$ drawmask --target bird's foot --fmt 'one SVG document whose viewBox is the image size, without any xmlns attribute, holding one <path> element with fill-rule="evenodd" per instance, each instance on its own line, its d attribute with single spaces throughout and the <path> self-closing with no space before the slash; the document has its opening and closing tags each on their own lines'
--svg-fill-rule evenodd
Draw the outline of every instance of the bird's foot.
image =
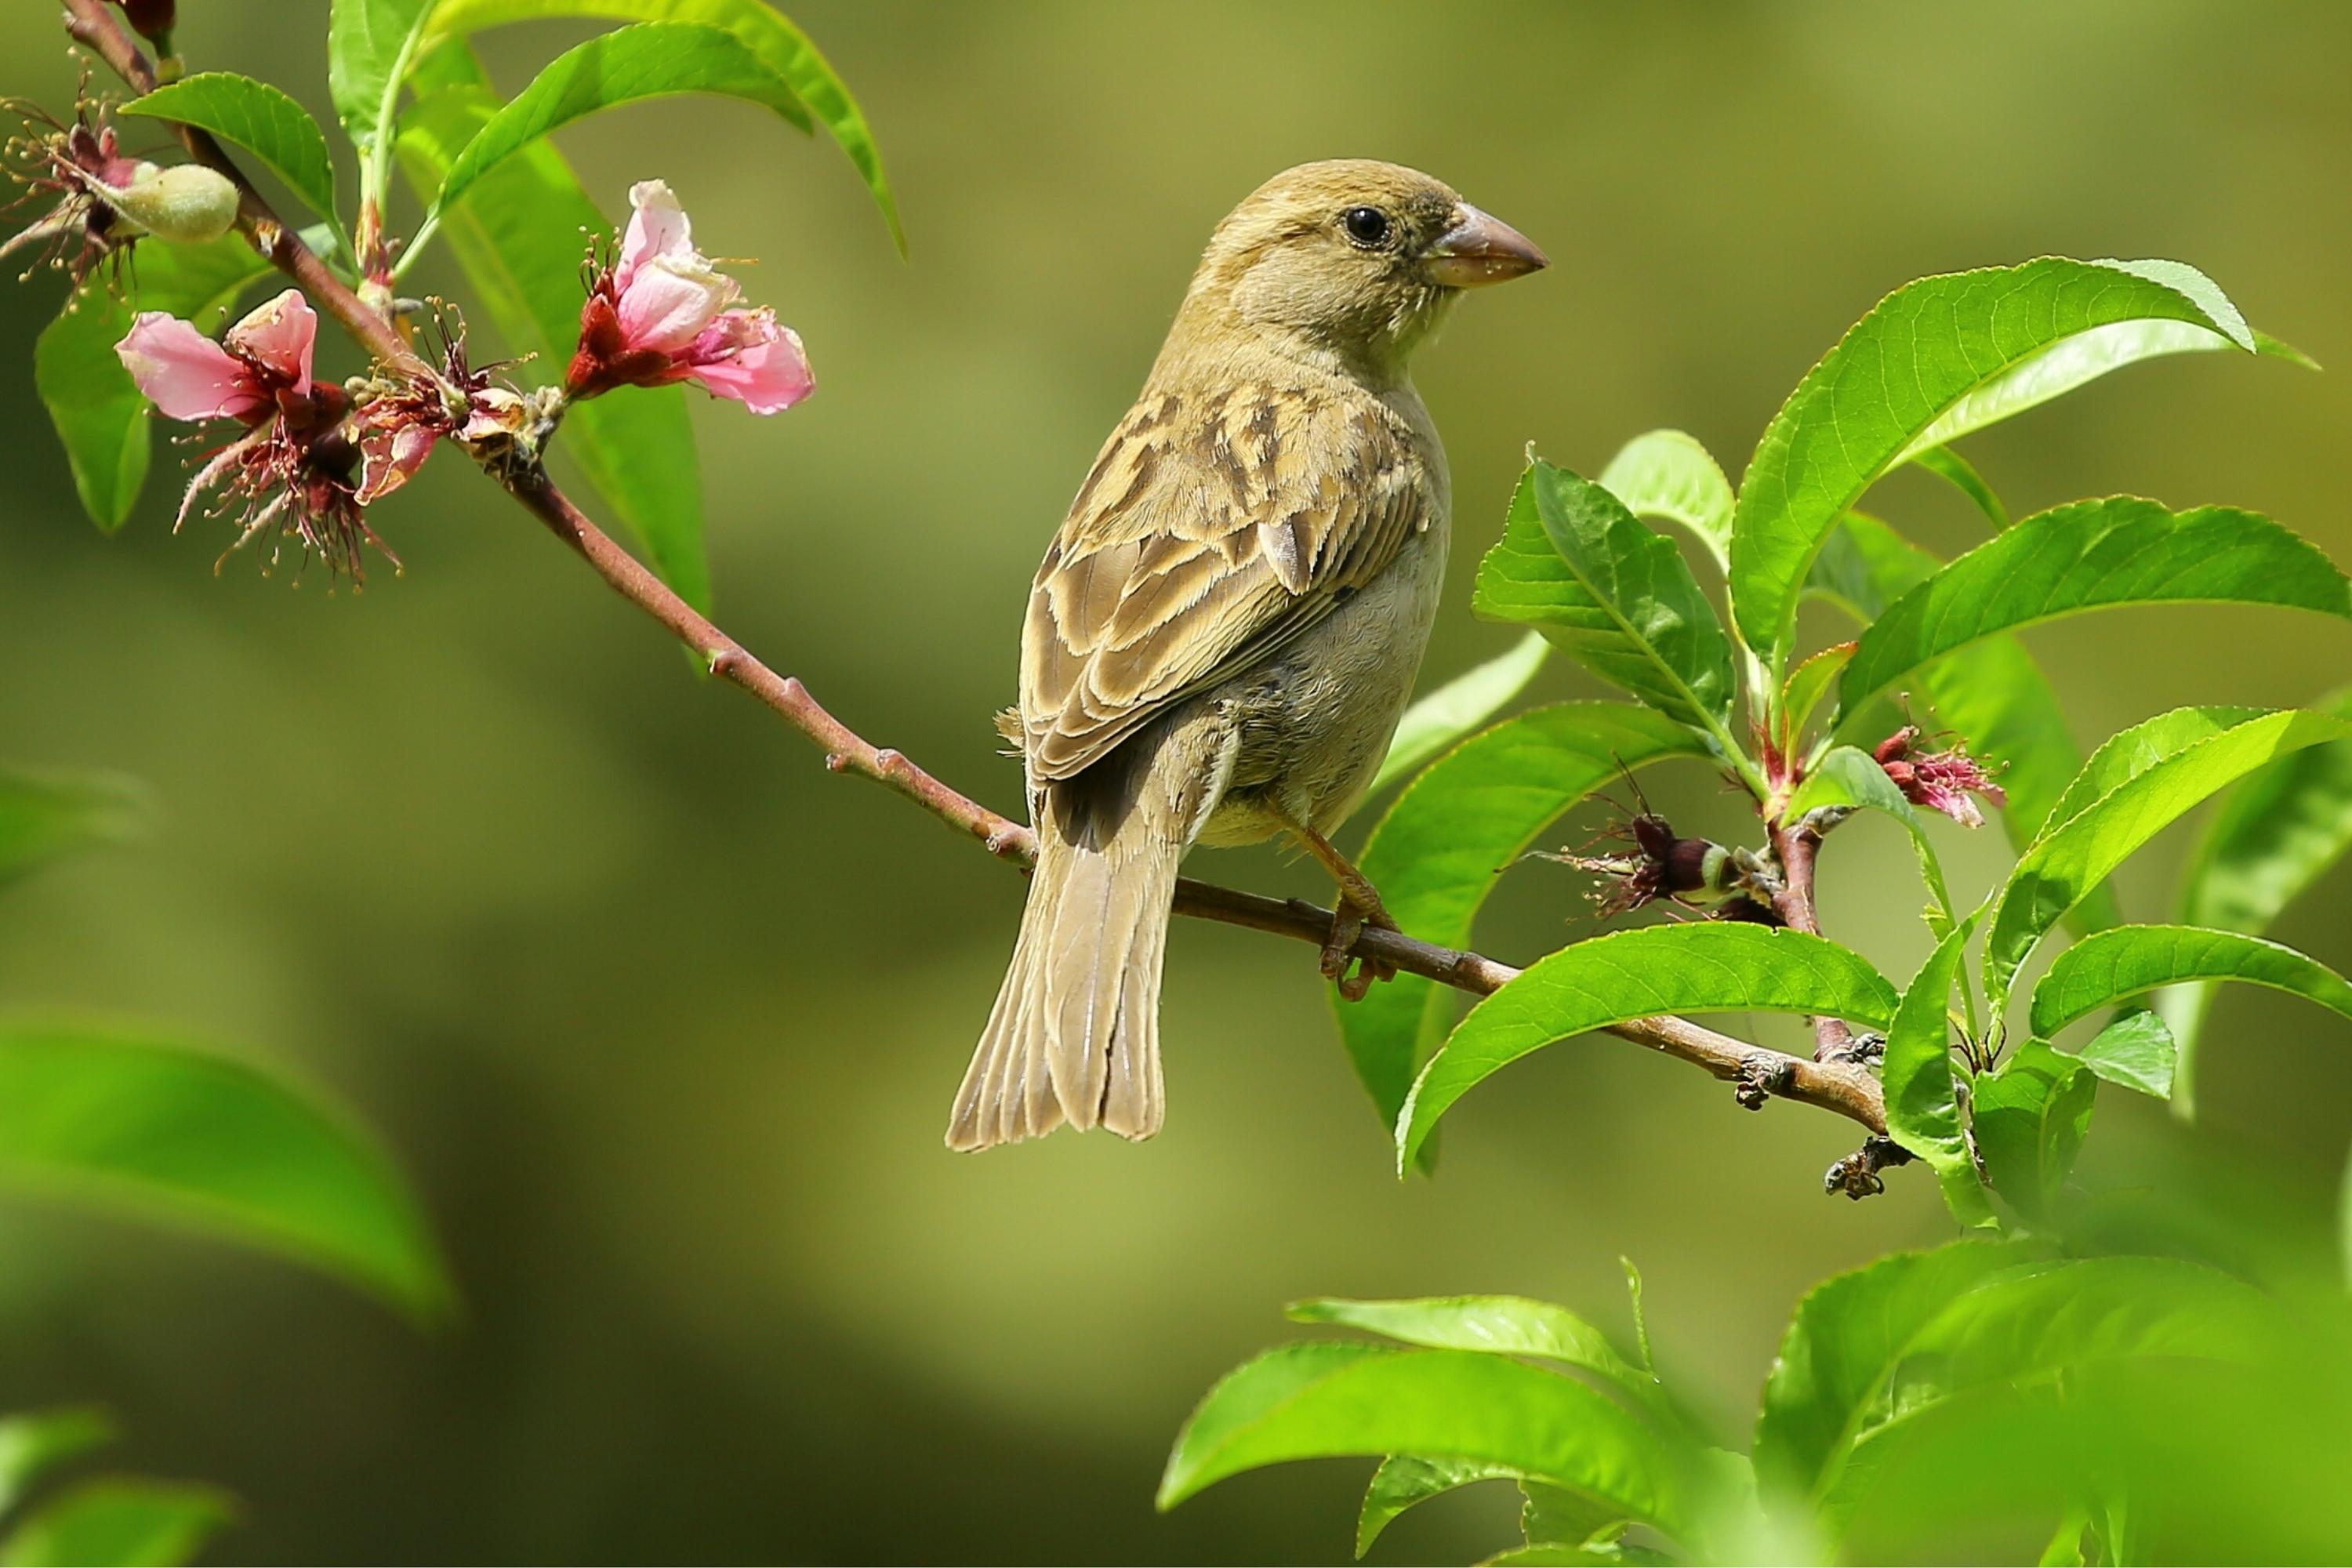
<svg viewBox="0 0 2352 1568">
<path fill-rule="evenodd" d="M 1392 980 L 1398 972 L 1392 964 L 1370 957 L 1353 957 L 1352 951 L 1365 927 L 1393 931 L 1401 929 L 1375 896 L 1367 909 L 1351 897 L 1342 896 L 1335 909 L 1330 931 L 1320 954 L 1320 973 L 1336 983 L 1342 997 L 1350 1002 L 1361 1000 L 1375 981 Z"/>
</svg>

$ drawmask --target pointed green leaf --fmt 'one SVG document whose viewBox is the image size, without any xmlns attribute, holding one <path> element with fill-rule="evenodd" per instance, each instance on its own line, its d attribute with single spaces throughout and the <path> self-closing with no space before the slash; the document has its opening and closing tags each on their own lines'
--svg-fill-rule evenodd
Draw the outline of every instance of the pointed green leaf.
<svg viewBox="0 0 2352 1568">
<path fill-rule="evenodd" d="M 804 109 L 778 110 L 807 130 L 812 110 L 855 165 L 877 204 L 902 255 L 907 247 L 898 207 L 877 146 L 861 110 L 836 72 L 802 29 L 762 0 L 440 0 L 430 25 L 428 39 L 436 40 L 534 17 L 589 16 L 621 20 L 695 22 L 723 27 L 740 39 L 793 91 Z"/>
<path fill-rule="evenodd" d="M 2214 793 L 2273 759 L 2313 745 L 2352 736 L 2352 724 L 2326 715 L 2291 710 L 2265 715 L 2191 744 L 2122 784 L 2042 837 L 2022 855 L 1999 896 L 1989 928 L 1985 962 L 1986 984 L 1996 998 L 2006 997 L 2014 973 L 2050 928 L 2078 901 L 2157 833 Z"/>
<path fill-rule="evenodd" d="M 1958 917 L 1937 855 L 1921 818 L 1879 763 L 1854 746 L 1835 747 L 1821 758 L 1786 806 L 1784 816 L 1792 823 L 1812 810 L 1832 806 L 1874 809 L 1895 819 L 1909 835 L 1935 909 L 1931 921 L 1939 939 Z"/>
<path fill-rule="evenodd" d="M 1475 917 L 1501 876 L 1559 815 L 1597 789 L 1663 756 L 1706 754 L 1699 736 L 1653 710 L 1615 702 L 1576 702 L 1538 709 L 1507 721 L 1444 754 L 1402 794 L 1380 823 L 1358 862 L 1401 925 L 1426 942 L 1466 946 Z M 1402 974 L 1354 1004 L 1334 1003 L 1349 1055 L 1387 1128 L 1392 1131 L 1415 1072 L 1443 1033 L 1449 994 L 1422 977 Z"/>
<path fill-rule="evenodd" d="M 35 350 L 35 383 L 68 457 L 82 505 L 102 530 L 112 533 L 128 519 L 146 478 L 151 460 L 152 411 L 114 351 L 140 310 L 159 310 L 190 319 L 210 331 L 221 312 L 269 268 L 241 237 L 233 233 L 205 246 L 173 245 L 152 238 L 141 242 L 120 295 L 104 278 L 94 278 L 77 293 L 64 312 L 42 332 Z"/>
<path fill-rule="evenodd" d="M 1906 593 L 1864 632 L 1841 684 L 1843 707 L 1849 713 L 1922 665 L 1992 634 L 2080 612 L 2135 604 L 2231 602 L 2303 608 L 2352 619 L 2352 585 L 2323 552 L 2268 519 L 2233 508 L 2205 507 L 2177 514 L 2141 498 L 2121 497 L 2073 503 L 2029 519 L 1950 563 Z"/>
<path fill-rule="evenodd" d="M 1660 429 L 1635 437 L 1620 449 L 1602 472 L 1598 482 L 1638 518 L 1669 520 L 1689 530 L 1704 543 L 1719 566 L 1727 572 L 1735 496 L 1719 465 L 1696 438 L 1680 430 Z"/>
<path fill-rule="evenodd" d="M 1407 1168 L 1439 1120 L 1465 1093 L 1506 1065 L 1559 1040 L 1636 1018 L 1696 1012 L 1757 1011 L 1836 1016 L 1884 1029 L 1898 1001 L 1894 988 L 1864 958 L 1825 939 L 1797 931 L 1735 922 L 1696 922 L 1622 931 L 1576 943 L 1540 960 L 1472 1009 L 1419 1077 L 1399 1119 L 1400 1169 Z"/>
<path fill-rule="evenodd" d="M 2286 907 L 2352 850 L 2352 744 L 2332 744 L 2302 751 L 2257 771 L 2226 795 L 2184 872 L 2180 907 L 2181 923 L 2259 934 Z M 2159 1004 L 2180 1050 L 2174 1105 L 2183 1114 L 2192 1114 L 2197 1052 L 2214 988 L 2195 987 L 2167 993 Z M 2311 703 L 2313 710 L 2352 720 L 2352 687 Z"/>
<path fill-rule="evenodd" d="M 1748 643 L 1779 668 L 1785 663 L 1800 590 L 1827 534 L 1877 479 L 1903 462 L 2138 359 L 2200 347 L 2256 347 L 2242 318 L 2202 276 L 2178 263 L 2045 259 L 1918 280 L 1891 293 L 1809 373 L 1769 426 L 1740 485 L 1730 581 L 1736 614 Z"/>
<path fill-rule="evenodd" d="M 1753 1450 L 1757 1479 L 1768 1500 L 1784 1507 L 1814 1494 L 1829 1480 L 1856 1436 L 1885 1412 L 1886 1388 L 1912 1341 L 1958 1297 L 2032 1256 L 2017 1245 L 1972 1240 L 1956 1242 L 1931 1251 L 1895 1254 L 1818 1285 L 1799 1303 L 1766 1383 Z"/>
<path fill-rule="evenodd" d="M 799 111 L 798 100 L 785 83 L 731 32 L 697 23 L 649 22 L 625 26 L 577 46 L 549 64 L 515 99 L 497 111 L 456 157 L 443 180 L 425 224 L 411 247 L 413 254 L 442 216 L 458 206 L 477 183 L 537 140 L 564 125 L 607 108 L 667 96 L 698 92 L 737 98 L 766 108 L 789 121 Z"/>
<path fill-rule="evenodd" d="M 2189 982 L 2231 980 L 2246 982 L 2300 995 L 2352 1020 L 2352 984 L 2320 962 L 2281 944 L 2231 931 L 2173 925 L 2122 926 L 2084 939 L 2062 953 L 2034 989 L 2031 1013 L 2033 1033 L 2048 1037 L 2078 1019 L 2162 986 Z"/>
<path fill-rule="evenodd" d="M 2092 1113 L 2097 1078 L 2081 1061 L 2060 1054 L 2038 1038 L 2014 1050 L 1996 1071 L 1973 1078 L 1971 1131 L 1991 1186 L 2030 1221 L 2044 1222 L 2078 1155 Z"/>
<path fill-rule="evenodd" d="M 25 1413 L 0 1418 L 0 1514 L 12 1510 L 29 1487 L 56 1466 L 112 1439 L 113 1425 L 102 1411 L 84 1405 Z"/>
<path fill-rule="evenodd" d="M 1366 794 L 1375 795 L 1482 726 L 1524 689 L 1546 660 L 1551 646 L 1539 633 L 1531 632 L 1511 649 L 1478 666 L 1416 700 L 1402 715 L 1387 753 Z"/>
<path fill-rule="evenodd" d="M 2177 1044 L 2160 1017 L 2152 1011 L 2139 1010 L 2120 1014 L 2077 1053 L 2078 1059 L 2101 1079 L 2159 1099 L 2168 1098 L 2173 1085 L 2177 1058 Z"/>
<path fill-rule="evenodd" d="M 1360 1560 L 1390 1524 L 1413 1507 L 1444 1492 L 1486 1480 L 1517 1479 L 1520 1473 L 1511 1467 L 1483 1462 L 1397 1454 L 1385 1458 L 1375 1472 L 1360 1510 L 1354 1554 Z"/>
<path fill-rule="evenodd" d="M 55 857 L 89 846 L 118 841 L 133 834 L 144 825 L 152 809 L 143 787 L 121 776 L 98 773 L 32 773 L 0 768 L 0 887 Z"/>
<path fill-rule="evenodd" d="M 1680 1420 L 1656 1378 L 1626 1360 L 1600 1329 L 1562 1307 L 1522 1297 L 1466 1296 L 1399 1300 L 1316 1300 L 1292 1304 L 1286 1314 L 1296 1321 L 1348 1326 L 1426 1348 L 1466 1350 L 1542 1358 L 1589 1372 L 1637 1405 L 1672 1424 Z"/>
<path fill-rule="evenodd" d="M 2269 710 L 2243 706 L 2214 705 L 2181 708 L 2163 713 L 2120 731 L 2100 745 L 2053 803 L 2036 837 L 2043 837 L 2116 788 L 2190 746 L 2261 716 Z"/>
<path fill-rule="evenodd" d="M 371 1138 L 341 1113 L 247 1065 L 170 1044 L 76 1027 L 17 1025 L 0 1028 L 0 1181 L 187 1221 L 320 1267 L 423 1319 L 446 1310 L 451 1296 L 430 1231 L 396 1170 Z"/>
<path fill-rule="evenodd" d="M 1966 945 L 1977 924 L 1973 917 L 1945 935 L 1904 994 L 1887 1033 L 1883 1074 L 1887 1132 L 1897 1143 L 1929 1164 L 1955 1217 L 1967 1226 L 1985 1226 L 1992 1217 L 1971 1156 L 1958 1100 L 1950 1016 L 1953 986 L 1961 981 Z"/>
<path fill-rule="evenodd" d="M 1727 729 L 1736 687 L 1729 639 L 1680 554 L 1669 542 L 1646 528 L 1608 490 L 1539 459 L 1528 468 L 1513 499 L 1504 537 L 1481 563 L 1474 604 L 1481 616 L 1533 625 L 1586 668 L 1679 721 L 1711 734 L 1728 758 L 1739 752 Z"/>
<path fill-rule="evenodd" d="M 324 132 L 308 111 L 279 88 L 232 72 L 204 72 L 186 77 L 124 104 L 121 113 L 154 117 L 199 127 L 253 153 L 310 206 L 341 232 L 334 171 Z"/>
<path fill-rule="evenodd" d="M 555 145 L 542 139 L 505 163 L 483 179 L 473 199 L 445 218 L 445 231 L 469 282 L 510 353 L 558 365 L 567 363 L 580 327 L 582 233 L 606 234 L 611 228 Z M 698 609 L 709 610 L 711 595 L 700 474 L 683 387 L 629 390 L 575 404 L 568 410 L 557 451 L 576 464 L 667 583 Z M 454 40 L 422 58 L 412 79 L 421 100 L 403 123 L 398 151 L 404 169 L 421 194 L 436 189 L 458 150 L 499 111 L 499 103 L 468 46 Z"/>
<path fill-rule="evenodd" d="M 44 1505 L 0 1541 L 0 1563 L 9 1568 L 172 1568 L 190 1562 L 211 1536 L 235 1518 L 236 1505 L 226 1494 L 206 1487 L 137 1479 L 106 1479 L 85 1482 Z"/>
<path fill-rule="evenodd" d="M 1780 706 L 1784 751 L 1795 752 L 1812 716 L 1822 699 L 1832 689 L 1855 649 L 1854 642 L 1835 643 L 1801 661 L 1790 670 L 1781 689 Z"/>
<path fill-rule="evenodd" d="M 1948 447 L 1936 446 L 1918 451 L 1910 460 L 1916 466 L 1947 480 L 1979 510 L 1997 532 L 2006 529 L 2011 523 L 2010 514 L 1995 491 L 1973 466 Z"/>
<path fill-rule="evenodd" d="M 1210 1393 L 1177 1440 L 1160 1487 L 1159 1507 L 1170 1509 L 1215 1482 L 1245 1469 L 1309 1458 L 1415 1454 L 1508 1467 L 1523 1475 L 1601 1500 L 1622 1515 L 1681 1538 L 1699 1533 L 1710 1507 L 1708 1474 L 1693 1445 L 1668 1436 L 1581 1382 L 1505 1356 L 1457 1351 L 1389 1352 L 1364 1345 L 1324 1343 L 1278 1348 L 1237 1370 Z"/>
<path fill-rule="evenodd" d="M 396 100 L 401 70 L 436 0 L 331 0 L 329 23 L 329 90 L 344 130 L 363 155 L 373 150 L 378 133 L 389 124 L 388 108 Z"/>
</svg>

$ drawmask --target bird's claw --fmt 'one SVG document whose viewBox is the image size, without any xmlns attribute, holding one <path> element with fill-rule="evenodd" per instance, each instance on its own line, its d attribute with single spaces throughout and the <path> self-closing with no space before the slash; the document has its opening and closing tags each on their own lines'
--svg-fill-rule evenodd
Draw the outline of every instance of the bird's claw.
<svg viewBox="0 0 2352 1568">
<path fill-rule="evenodd" d="M 1374 982 L 1392 980 L 1398 972 L 1392 964 L 1369 957 L 1355 957 L 1351 952 L 1365 928 L 1395 931 L 1401 928 L 1378 903 L 1366 910 L 1350 900 L 1343 898 L 1335 909 L 1330 931 L 1320 952 L 1319 969 L 1324 977 L 1335 982 L 1343 999 L 1351 1002 L 1361 1001 Z"/>
</svg>

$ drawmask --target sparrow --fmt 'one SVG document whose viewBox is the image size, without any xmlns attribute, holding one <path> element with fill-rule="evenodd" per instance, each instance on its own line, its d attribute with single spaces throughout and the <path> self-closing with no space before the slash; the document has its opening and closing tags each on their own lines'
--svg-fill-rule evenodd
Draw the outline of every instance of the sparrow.
<svg viewBox="0 0 2352 1568">
<path fill-rule="evenodd" d="M 1352 1000 L 1387 973 L 1348 962 L 1364 924 L 1393 928 L 1375 889 L 1328 837 L 1362 795 L 1391 741 L 1434 621 L 1449 540 L 1449 479 L 1440 438 L 1407 374 L 1408 362 L 1464 290 L 1517 278 L 1548 264 L 1532 242 L 1424 174 L 1387 163 L 1345 159 L 1307 163 L 1274 176 L 1215 228 L 1140 395 L 1101 449 L 1036 573 L 1022 632 L 1017 739 L 1038 851 L 1014 952 L 950 1116 L 948 1146 L 968 1152 L 1043 1134 L 1064 1123 L 1140 1141 L 1160 1129 L 1165 1107 L 1157 1013 L 1166 937 L 1181 864 L 1191 848 L 1293 838 L 1332 872 L 1340 897 L 1320 967 Z"/>
</svg>

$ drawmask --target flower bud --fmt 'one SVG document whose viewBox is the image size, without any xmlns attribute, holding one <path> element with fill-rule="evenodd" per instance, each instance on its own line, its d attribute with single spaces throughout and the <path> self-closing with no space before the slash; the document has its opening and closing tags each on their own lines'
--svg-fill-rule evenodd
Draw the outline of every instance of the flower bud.
<svg viewBox="0 0 2352 1568">
<path fill-rule="evenodd" d="M 216 171 L 200 164 L 181 164 L 160 169 L 142 163 L 123 189 L 102 188 L 100 194 L 117 212 L 142 229 L 173 243 L 197 244 L 217 239 L 234 226 L 239 208 L 239 194 L 232 182 Z"/>
<path fill-rule="evenodd" d="M 174 24 L 175 0 L 118 0 L 131 28 L 150 40 L 159 40 L 170 32 Z"/>
</svg>

